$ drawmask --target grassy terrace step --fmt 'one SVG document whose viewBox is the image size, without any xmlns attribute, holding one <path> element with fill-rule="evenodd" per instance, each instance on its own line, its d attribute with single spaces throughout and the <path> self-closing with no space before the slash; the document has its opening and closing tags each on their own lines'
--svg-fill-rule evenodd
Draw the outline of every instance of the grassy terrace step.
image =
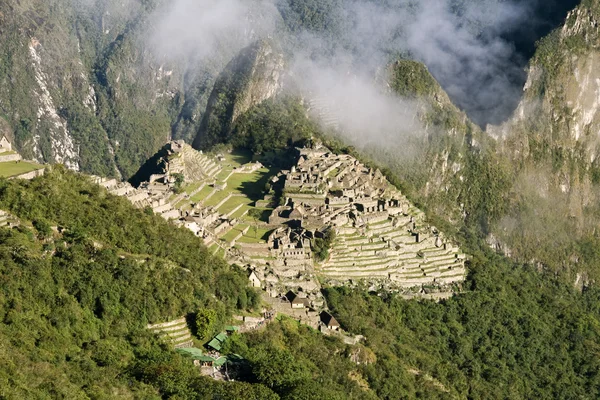
<svg viewBox="0 0 600 400">
<path fill-rule="evenodd" d="M 180 325 L 176 326 L 180 329 L 175 330 L 165 331 L 166 330 L 161 330 L 161 334 L 163 334 L 172 338 L 180 337 L 181 336 L 189 333 L 189 330 L 187 325 Z"/>
<path fill-rule="evenodd" d="M 230 229 L 229 231 L 220 237 L 220 239 L 221 239 L 228 243 L 230 243 L 242 232 L 235 229 Z"/>
<path fill-rule="evenodd" d="M 324 267 L 324 269 L 331 268 L 356 268 L 358 267 L 363 268 L 367 268 L 375 266 L 379 266 L 383 269 L 382 265 L 388 265 L 387 268 L 391 268 L 395 266 L 390 264 L 395 264 L 395 260 L 389 260 L 384 259 L 380 260 L 374 260 L 374 262 L 355 263 L 349 264 L 337 264 L 334 266 L 329 267 L 329 266 Z"/>
<path fill-rule="evenodd" d="M 178 319 L 166 322 L 165 323 L 153 324 L 155 326 L 149 326 L 149 330 L 150 329 L 154 331 L 159 331 L 164 328 L 167 327 L 179 325 L 187 323 L 185 317 L 183 317 Z"/>
<path fill-rule="evenodd" d="M 214 254 L 219 257 L 224 257 L 225 255 L 225 250 L 222 248 L 220 246 Z"/>
<path fill-rule="evenodd" d="M 432 256 L 426 256 L 427 262 L 433 262 L 443 260 L 456 260 L 457 258 L 455 253 L 449 253 L 445 254 L 444 254 L 431 257 Z"/>
<path fill-rule="evenodd" d="M 246 204 L 242 204 L 242 206 L 237 210 L 230 215 L 230 218 L 240 218 L 246 214 L 252 207 L 250 205 Z"/>
<path fill-rule="evenodd" d="M 175 325 L 171 325 L 166 327 L 160 328 L 159 332 L 167 334 L 167 333 L 179 331 L 188 329 L 185 321 L 182 321 L 184 322 Z"/>
<path fill-rule="evenodd" d="M 339 277 L 343 278 L 352 277 L 359 277 L 364 278 L 376 276 L 381 277 L 389 277 L 389 270 L 385 268 L 384 269 L 363 271 L 365 270 L 347 270 L 341 271 L 323 272 L 328 277 Z"/>
<path fill-rule="evenodd" d="M 389 248 L 387 243 L 382 241 L 378 241 L 380 242 L 377 242 L 366 244 L 360 246 L 360 249 L 364 251 L 371 250 L 378 250 L 385 249 Z"/>
<path fill-rule="evenodd" d="M 215 166 L 215 167 L 207 171 L 206 174 L 208 177 L 213 178 L 215 176 L 216 176 L 219 171 L 219 167 L 217 166 Z"/>
<path fill-rule="evenodd" d="M 462 280 L 464 277 L 465 273 L 463 272 L 464 273 L 459 273 L 452 275 L 445 275 L 438 277 L 441 279 L 449 279 Z"/>
<path fill-rule="evenodd" d="M 370 243 L 359 244 L 355 244 L 347 246 L 347 249 L 352 251 L 357 250 L 372 250 L 376 249 L 387 248 L 387 242 L 379 241 L 378 242 Z"/>
<path fill-rule="evenodd" d="M 382 225 L 388 224 L 391 225 L 392 223 L 393 222 L 389 219 L 385 219 L 382 221 L 370 223 L 368 225 L 370 229 L 370 227 L 374 227 L 376 228 Z"/>
<path fill-rule="evenodd" d="M 349 264 L 337 264 L 327 265 L 323 267 L 323 271 L 332 270 L 344 270 L 361 269 L 365 269 L 390 268 L 396 268 L 397 264 L 392 260 L 380 260 L 376 262 Z"/>
<path fill-rule="evenodd" d="M 423 261 L 423 258 L 419 257 L 415 252 L 402 252 L 402 249 L 400 249 L 400 251 L 401 253 L 396 256 L 398 260 L 402 261 L 413 260 L 413 259 L 416 260 Z"/>
<path fill-rule="evenodd" d="M 384 267 L 380 265 L 374 265 L 370 266 L 366 266 L 364 267 L 360 266 L 346 267 L 348 268 L 340 267 L 330 267 L 322 269 L 323 273 L 327 274 L 339 272 L 339 273 L 356 271 L 357 272 L 385 271 L 392 272 L 396 271 L 395 267 L 386 266 Z"/>
<path fill-rule="evenodd" d="M 380 256 L 370 255 L 371 256 L 366 256 L 350 257 L 352 256 L 344 257 L 331 257 L 328 263 L 337 262 L 346 262 L 358 260 L 377 259 L 381 258 Z"/>
<path fill-rule="evenodd" d="M 358 237 L 360 238 L 350 240 L 346 240 L 345 242 L 347 246 L 351 246 L 359 244 L 367 243 L 369 242 L 369 238 L 365 237 Z"/>
<path fill-rule="evenodd" d="M 454 265 L 461 265 L 457 260 L 456 262 L 454 258 L 453 260 L 440 260 L 432 262 L 423 263 L 422 265 L 424 268 L 427 267 L 436 267 Z"/>
<path fill-rule="evenodd" d="M 201 201 L 208 197 L 214 190 L 213 186 L 207 185 L 206 186 L 193 196 L 191 198 L 192 201 L 195 202 Z"/>
<path fill-rule="evenodd" d="M 358 254 L 354 255 L 348 254 L 350 255 L 343 255 L 335 257 L 332 256 L 329 260 L 332 262 L 352 262 L 360 260 L 369 260 L 388 259 L 392 259 L 396 260 L 398 258 L 394 255 L 384 255 L 368 254 L 366 255 L 362 254 Z"/>
<path fill-rule="evenodd" d="M 168 339 L 173 344 L 180 343 L 184 341 L 187 341 L 191 339 L 191 335 L 188 331 L 186 334 L 178 337 Z"/>
<path fill-rule="evenodd" d="M 248 202 L 248 199 L 244 197 L 234 196 L 233 196 L 224 203 L 218 208 L 218 211 L 223 214 L 227 214 L 231 212 L 237 207 Z"/>
<path fill-rule="evenodd" d="M 393 230 L 397 229 L 391 225 L 393 224 L 389 221 L 386 221 L 386 223 L 379 225 L 373 225 L 368 228 L 368 232 L 375 233 L 380 232 L 386 230 Z"/>
<path fill-rule="evenodd" d="M 422 250 L 422 252 L 428 256 L 435 256 L 439 255 L 448 254 L 451 250 L 447 250 L 442 247 L 430 247 Z"/>
<path fill-rule="evenodd" d="M 466 273 L 466 269 L 464 268 L 456 267 L 451 269 L 444 268 L 446 269 L 440 269 L 440 277 L 445 277 L 462 276 Z"/>
<path fill-rule="evenodd" d="M 203 203 L 206 206 L 215 206 L 218 204 L 228 196 L 231 192 L 227 190 L 223 190 L 217 191 L 215 190 L 214 194 L 204 200 Z"/>
<path fill-rule="evenodd" d="M 19 175 L 39 169 L 43 169 L 42 165 L 37 164 L 24 161 L 14 162 L 16 161 L 10 161 L 6 162 L 0 162 L 0 177 L 9 177 Z"/>
<path fill-rule="evenodd" d="M 244 224 L 239 224 L 230 229 L 224 236 L 223 234 L 220 238 L 224 240 L 229 243 L 231 243 L 237 236 L 241 234 L 244 229 L 248 227 L 248 225 Z"/>
<path fill-rule="evenodd" d="M 216 175 L 215 179 L 220 182 L 226 181 L 225 180 L 233 170 L 231 167 L 225 167 Z"/>
<path fill-rule="evenodd" d="M 338 254 L 344 256 L 349 256 L 358 255 L 358 253 L 373 252 L 383 251 L 388 250 L 393 250 L 391 249 L 390 249 L 386 246 L 361 248 L 357 246 L 358 247 L 346 249 L 348 250 L 339 251 Z"/>
<path fill-rule="evenodd" d="M 197 182 L 193 182 L 189 184 L 184 187 L 184 192 L 188 194 L 190 194 L 199 188 L 205 182 L 199 181 Z"/>
</svg>

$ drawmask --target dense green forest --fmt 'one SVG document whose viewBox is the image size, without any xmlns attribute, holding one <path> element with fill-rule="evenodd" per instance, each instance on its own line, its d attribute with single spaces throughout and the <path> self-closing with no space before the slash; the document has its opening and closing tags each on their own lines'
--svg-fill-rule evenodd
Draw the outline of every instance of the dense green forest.
<svg viewBox="0 0 600 400">
<path fill-rule="evenodd" d="M 248 287 L 245 274 L 210 255 L 190 231 L 176 228 L 150 212 L 135 209 L 124 199 L 110 195 L 86 178 L 57 168 L 44 177 L 31 181 L 0 181 L 0 208 L 22 219 L 18 228 L 0 228 L 0 278 L 2 285 L 0 296 L 0 365 L 0 398 L 111 398 L 137 393 L 143 398 L 156 397 L 155 381 L 138 378 L 138 363 L 148 359 L 181 361 L 144 328 L 147 323 L 161 322 L 205 308 L 215 309 L 218 316 L 217 325 L 222 326 L 234 310 L 252 309 L 258 305 L 258 294 Z"/>
</svg>

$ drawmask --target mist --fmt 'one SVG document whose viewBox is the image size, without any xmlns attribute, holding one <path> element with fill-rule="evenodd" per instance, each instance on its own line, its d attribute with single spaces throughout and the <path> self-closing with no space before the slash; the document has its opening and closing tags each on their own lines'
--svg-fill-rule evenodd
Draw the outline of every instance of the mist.
<svg viewBox="0 0 600 400">
<path fill-rule="evenodd" d="M 401 134 L 415 130 L 413 104 L 391 97 L 376 77 L 387 64 L 399 57 L 411 58 L 423 62 L 456 104 L 482 127 L 489 123 L 497 124 L 509 118 L 520 100 L 525 79 L 524 69 L 533 49 L 533 43 L 562 20 L 570 5 L 537 0 L 513 1 L 485 0 L 480 1 L 460 0 L 326 0 L 311 10 L 314 14 L 323 9 L 328 12 L 310 26 L 301 20 L 293 20 L 296 10 L 288 0 L 176 0 L 158 9 L 154 16 L 153 33 L 148 37 L 151 46 L 160 57 L 175 59 L 192 59 L 195 63 L 208 62 L 218 54 L 230 59 L 241 48 L 260 37 L 268 37 L 278 42 L 288 56 L 291 74 L 299 81 L 298 86 L 311 96 L 316 96 L 334 110 L 343 128 L 370 132 L 370 136 L 381 134 L 387 137 L 394 128 Z"/>
<path fill-rule="evenodd" d="M 152 29 L 148 36 L 148 43 L 156 55 L 165 59 L 174 60 L 188 59 L 192 63 L 207 62 L 212 57 L 217 57 L 221 54 L 225 54 L 232 58 L 234 54 L 254 40 L 271 35 L 275 29 L 278 14 L 274 4 L 269 0 L 246 1 L 242 0 L 178 0 L 161 5 L 155 12 L 152 18 Z"/>
</svg>

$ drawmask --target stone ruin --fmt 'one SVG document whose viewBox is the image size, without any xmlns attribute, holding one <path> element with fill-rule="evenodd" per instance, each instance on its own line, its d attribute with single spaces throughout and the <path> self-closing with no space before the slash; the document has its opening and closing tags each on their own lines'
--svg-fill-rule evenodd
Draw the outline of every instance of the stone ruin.
<svg viewBox="0 0 600 400">
<path fill-rule="evenodd" d="M 231 193 L 216 205 L 208 207 L 204 204 L 212 195 L 227 188 L 227 180 L 234 173 L 252 173 L 263 167 L 256 162 L 237 167 L 225 177 L 226 171 L 217 182 L 222 165 L 219 159 L 194 150 L 181 142 L 171 142 L 168 146 L 168 160 L 162 173 L 156 174 L 136 188 L 127 183 L 97 178 L 97 182 L 114 194 L 124 196 L 139 208 L 149 207 L 156 213 L 192 231 L 208 245 L 222 249 L 228 261 L 246 266 L 253 277 L 252 285 L 259 287 L 275 299 L 290 290 L 297 291 L 314 305 L 323 304 L 318 276 L 331 284 L 352 285 L 363 284 L 375 290 L 379 288 L 415 293 L 452 291 L 466 277 L 465 255 L 436 229 L 426 224 L 423 212 L 413 206 L 399 190 L 390 184 L 380 170 L 365 165 L 350 155 L 333 153 L 322 145 L 297 150 L 297 163 L 289 170 L 282 171 L 268 180 L 273 189 L 255 204 L 265 208 L 275 203 L 282 204 L 272 209 L 267 223 L 261 223 L 261 227 L 271 232 L 264 242 L 237 241 L 248 232 L 249 225 L 226 244 L 220 238 L 240 224 L 239 207 L 227 213 L 219 213 L 219 207 L 232 197 Z M 315 238 L 322 237 L 327 230 L 335 230 L 336 236 L 327 259 L 321 263 L 316 263 L 311 246 Z M 175 193 L 175 174 L 183 174 L 186 182 L 200 183 L 191 193 Z M 195 204 L 189 199 L 208 186 L 212 192 Z M 283 193 L 279 202 L 273 195 L 274 191 Z"/>
</svg>

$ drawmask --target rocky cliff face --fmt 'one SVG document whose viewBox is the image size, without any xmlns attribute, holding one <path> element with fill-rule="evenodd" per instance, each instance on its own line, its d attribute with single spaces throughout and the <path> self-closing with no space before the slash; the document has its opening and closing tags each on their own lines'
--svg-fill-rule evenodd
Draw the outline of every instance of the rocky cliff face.
<svg viewBox="0 0 600 400">
<path fill-rule="evenodd" d="M 596 2 L 585 2 L 569 14 L 564 25 L 542 40 L 528 69 L 528 79 L 524 88 L 523 97 L 512 119 L 501 126 L 488 126 L 486 134 L 495 141 L 496 157 L 509 165 L 507 169 L 512 181 L 503 197 L 505 210 L 491 228 L 493 235 L 489 238 L 496 246 L 508 249 L 516 257 L 528 261 L 533 259 L 559 267 L 577 269 L 583 258 L 582 248 L 595 241 L 600 190 L 600 116 L 599 29 L 600 5 Z"/>
<path fill-rule="evenodd" d="M 219 76 L 216 82 L 208 103 L 198 134 L 192 145 L 199 150 L 218 142 L 228 140 L 233 126 L 237 118 L 254 106 L 274 96 L 281 88 L 284 69 L 284 56 L 270 41 L 260 40 L 243 50 L 230 62 Z"/>
<path fill-rule="evenodd" d="M 63 163 L 70 168 L 100 175 L 129 177 L 170 138 L 193 140 L 198 130 L 214 81 L 224 66 L 242 47 L 245 39 L 223 50 L 206 62 L 157 57 L 144 39 L 152 24 L 151 15 L 160 1 L 125 0 L 119 1 L 23 0 L 19 2 L 0 0 L 0 115 L 12 128 L 16 148 L 26 157 L 42 162 Z"/>
</svg>

